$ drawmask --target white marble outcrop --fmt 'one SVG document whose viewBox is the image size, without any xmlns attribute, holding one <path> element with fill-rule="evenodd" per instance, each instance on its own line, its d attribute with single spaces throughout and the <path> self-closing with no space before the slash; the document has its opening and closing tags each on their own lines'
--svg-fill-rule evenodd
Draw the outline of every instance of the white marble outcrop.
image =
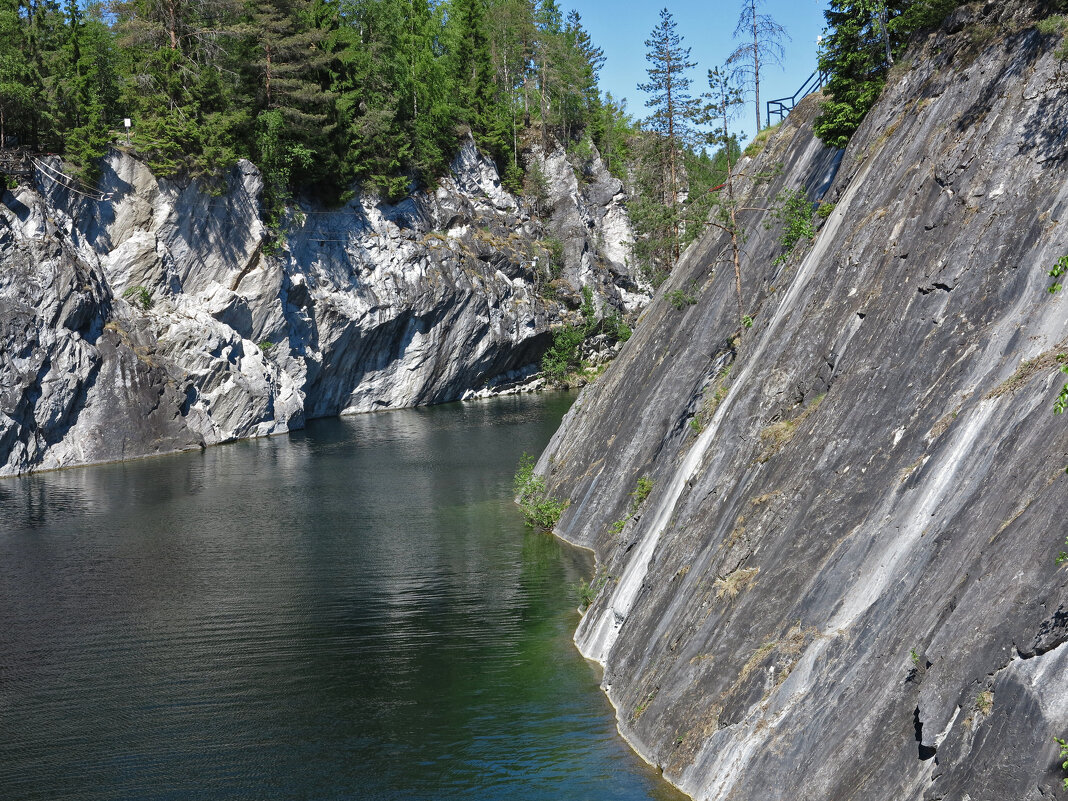
<svg viewBox="0 0 1068 801">
<path fill-rule="evenodd" d="M 252 163 L 242 161 L 214 185 L 158 181 L 143 163 L 114 150 L 104 164 L 102 202 L 69 191 L 45 178 L 2 197 L 0 222 L 0 475 L 154 454 L 288 431 L 313 417 L 440 402 L 502 391 L 530 377 L 550 339 L 550 326 L 575 317 L 583 284 L 593 287 L 600 307 L 634 311 L 646 297 L 621 255 L 631 235 L 625 214 L 623 189 L 595 161 L 597 197 L 571 179 L 551 188 L 553 214 L 531 215 L 530 202 L 504 190 L 495 166 L 468 139 L 455 158 L 452 173 L 435 186 L 392 205 L 361 194 L 338 209 L 303 201 L 288 209 L 281 237 L 273 237 L 261 217 L 262 178 Z M 565 243 L 563 269 L 550 274 L 547 255 L 551 236 Z M 558 148 L 548 158 L 567 165 L 567 156 Z"/>
</svg>

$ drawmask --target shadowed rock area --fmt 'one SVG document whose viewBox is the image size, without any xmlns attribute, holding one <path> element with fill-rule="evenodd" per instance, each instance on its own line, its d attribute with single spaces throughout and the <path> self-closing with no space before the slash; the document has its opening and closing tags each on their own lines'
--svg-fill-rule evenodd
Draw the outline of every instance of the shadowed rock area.
<svg viewBox="0 0 1068 801">
<path fill-rule="evenodd" d="M 336 209 L 305 201 L 288 209 L 283 238 L 272 240 L 261 218 L 262 177 L 253 165 L 242 161 L 218 183 L 158 181 L 140 161 L 114 150 L 104 164 L 101 201 L 55 182 L 58 161 L 39 171 L 35 183 L 4 193 L 0 207 L 0 475 L 150 455 L 299 429 L 307 418 L 443 402 L 473 395 L 514 391 L 535 374 L 554 325 L 580 319 L 581 287 L 590 286 L 600 316 L 617 311 L 632 317 L 649 299 L 624 260 L 632 235 L 621 182 L 609 174 L 595 153 L 581 162 L 558 148 L 528 155 L 547 177 L 540 210 L 503 190 L 495 167 L 467 139 L 440 185 L 391 205 L 363 195 Z"/>
<path fill-rule="evenodd" d="M 571 502 L 556 531 L 564 538 L 595 549 L 604 584 L 575 635 L 582 652 L 605 665 L 604 684 L 625 737 L 674 783 L 697 799 L 998 801 L 1065 797 L 1055 740 L 1068 730 L 1068 571 L 1054 562 L 1068 532 L 1068 426 L 1051 409 L 1063 380 L 1055 356 L 1068 348 L 1068 299 L 1048 293 L 1050 267 L 1068 251 L 1068 67 L 1054 55 L 1059 36 L 1041 36 L 1027 7 L 964 8 L 906 58 L 849 146 L 826 196 L 814 197 L 834 156 L 811 135 L 819 98 L 809 97 L 789 117 L 761 154 L 738 165 L 746 206 L 761 209 L 782 189 L 806 188 L 813 200 L 835 205 L 816 234 L 779 265 L 781 224 L 767 212 L 744 212 L 743 309 L 755 319 L 751 329 L 740 325 L 727 238 L 712 230 L 690 248 L 615 363 L 581 395 L 539 463 L 552 493 Z M 635 508 L 632 493 L 643 475 L 655 482 L 650 496 Z M 695 295 L 698 303 L 678 308 L 662 296 L 678 289 Z"/>
</svg>

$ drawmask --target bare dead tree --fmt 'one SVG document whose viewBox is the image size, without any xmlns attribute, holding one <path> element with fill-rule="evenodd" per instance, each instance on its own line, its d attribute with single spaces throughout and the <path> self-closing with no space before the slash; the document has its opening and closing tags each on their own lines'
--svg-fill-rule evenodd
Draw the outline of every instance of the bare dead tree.
<svg viewBox="0 0 1068 801">
<path fill-rule="evenodd" d="M 755 103 L 757 132 L 761 129 L 760 87 L 762 71 L 769 64 L 782 65 L 785 41 L 789 41 L 790 37 L 786 30 L 769 15 L 759 11 L 764 0 L 744 0 L 733 38 L 744 41 L 729 57 L 727 63 L 732 78 L 740 85 L 752 91 Z"/>
</svg>

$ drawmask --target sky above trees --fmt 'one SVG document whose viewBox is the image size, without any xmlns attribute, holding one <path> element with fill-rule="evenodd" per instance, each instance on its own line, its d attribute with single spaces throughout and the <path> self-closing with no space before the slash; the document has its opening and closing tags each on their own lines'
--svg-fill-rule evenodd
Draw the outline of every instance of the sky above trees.
<svg viewBox="0 0 1068 801">
<path fill-rule="evenodd" d="M 600 74 L 601 91 L 627 99 L 629 112 L 638 117 L 646 116 L 643 94 L 636 89 L 637 84 L 647 80 L 644 42 L 659 22 L 659 11 L 666 6 L 672 14 L 686 45 L 692 48 L 692 59 L 699 64 L 692 72 L 694 94 L 707 90 L 707 71 L 721 65 L 740 43 L 732 37 L 741 7 L 739 0 L 645 0 L 623 4 L 610 0 L 562 0 L 562 6 L 577 10 L 592 38 L 604 51 L 607 60 Z M 816 68 L 816 40 L 826 26 L 823 14 L 828 4 L 826 0 L 768 0 L 760 8 L 783 26 L 791 36 L 791 41 L 785 43 L 784 68 L 771 65 L 762 77 L 761 101 L 792 95 Z M 753 138 L 755 126 L 751 107 L 747 107 L 734 122 L 742 141 Z"/>
</svg>

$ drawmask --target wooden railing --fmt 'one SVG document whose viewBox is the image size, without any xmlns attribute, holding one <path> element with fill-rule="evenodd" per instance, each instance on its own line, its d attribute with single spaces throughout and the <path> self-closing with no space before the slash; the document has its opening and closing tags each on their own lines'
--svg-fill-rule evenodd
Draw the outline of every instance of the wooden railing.
<svg viewBox="0 0 1068 801">
<path fill-rule="evenodd" d="M 21 148 L 1 148 L 0 153 L 0 173 L 15 176 L 31 176 L 34 172 L 34 164 L 29 151 Z"/>
</svg>

